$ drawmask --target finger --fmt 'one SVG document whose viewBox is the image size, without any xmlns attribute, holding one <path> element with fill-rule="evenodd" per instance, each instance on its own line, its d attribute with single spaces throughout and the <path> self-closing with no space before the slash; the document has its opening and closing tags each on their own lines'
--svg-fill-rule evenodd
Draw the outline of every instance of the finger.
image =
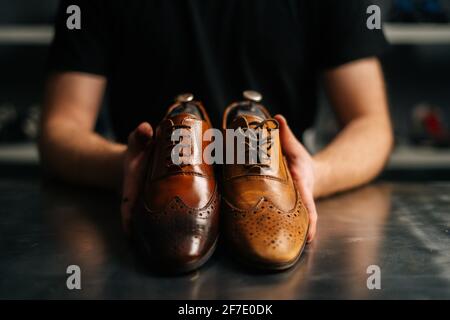
<svg viewBox="0 0 450 320">
<path fill-rule="evenodd" d="M 143 122 L 129 135 L 128 140 L 128 145 L 130 152 L 135 153 L 142 151 L 144 149 L 151 139 L 153 135 L 153 130 L 151 126 L 148 122 Z"/>
<path fill-rule="evenodd" d="M 283 151 L 286 156 L 290 158 L 294 158 L 298 156 L 300 152 L 303 152 L 303 147 L 295 135 L 290 128 L 284 116 L 280 115 L 276 115 L 274 118 L 279 122 L 280 126 L 280 140 Z"/>
<path fill-rule="evenodd" d="M 122 221 L 125 232 L 129 232 L 129 224 L 131 219 L 133 207 L 137 200 L 140 189 L 141 190 L 145 177 L 145 170 L 149 155 L 149 150 L 148 148 L 144 151 L 134 157 L 134 159 L 131 159 L 126 168 L 123 181 L 122 204 L 121 203 Z"/>
<path fill-rule="evenodd" d="M 316 207 L 315 202 L 313 196 L 311 192 L 305 192 L 305 188 L 300 188 L 300 193 L 304 204 L 308 212 L 309 218 L 309 228 L 307 238 L 307 243 L 311 243 L 315 237 L 315 236 L 317 229 L 317 224 L 318 216 Z"/>
<path fill-rule="evenodd" d="M 128 196 L 123 196 L 122 201 L 121 207 L 122 227 L 125 233 L 129 235 L 130 233 L 131 209 L 132 210 L 131 206 L 132 202 Z"/>
<path fill-rule="evenodd" d="M 121 205 L 122 221 L 123 227 L 126 232 L 129 232 L 129 223 L 131 219 L 133 207 L 136 203 L 138 195 L 144 179 L 145 174 L 143 169 L 145 161 L 144 156 L 146 154 L 141 154 L 138 158 L 133 160 L 126 171 L 123 182 L 122 202 Z"/>
<path fill-rule="evenodd" d="M 130 135 L 128 139 L 128 143 L 129 153 L 124 170 L 124 174 L 122 188 L 122 199 L 121 208 L 122 224 L 125 232 L 130 233 L 130 223 L 133 207 L 136 203 L 137 197 L 145 175 L 144 169 L 147 161 L 149 149 L 145 148 L 151 140 L 153 133 L 152 126 L 148 123 L 144 122 L 137 127 Z"/>
<path fill-rule="evenodd" d="M 137 183 L 137 178 L 136 168 L 133 168 L 133 165 L 130 165 L 126 170 L 123 181 L 123 187 L 121 208 L 122 218 L 122 224 L 125 232 L 129 233 L 129 223 L 131 218 L 133 206 L 136 200 L 136 196 L 138 192 Z"/>
</svg>

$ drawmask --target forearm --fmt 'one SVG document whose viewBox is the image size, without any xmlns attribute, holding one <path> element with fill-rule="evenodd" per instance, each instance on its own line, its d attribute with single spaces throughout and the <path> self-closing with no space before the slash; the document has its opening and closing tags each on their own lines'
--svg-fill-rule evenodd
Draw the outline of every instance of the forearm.
<svg viewBox="0 0 450 320">
<path fill-rule="evenodd" d="M 75 124 L 63 122 L 54 121 L 45 124 L 42 129 L 39 144 L 41 163 L 47 172 L 69 182 L 94 186 L 110 188 L 117 188 L 120 184 L 122 173 L 123 159 L 125 154 L 126 146 L 111 142 L 93 132 L 82 130 Z"/>
<path fill-rule="evenodd" d="M 389 156 L 393 143 L 393 138 L 390 120 L 384 115 L 379 116 L 370 115 L 358 117 L 349 122 L 331 143 L 323 150 L 313 157 L 315 169 L 316 179 L 314 193 L 315 198 L 326 196 L 362 185 L 370 181 L 380 173 L 384 166 Z"/>
</svg>

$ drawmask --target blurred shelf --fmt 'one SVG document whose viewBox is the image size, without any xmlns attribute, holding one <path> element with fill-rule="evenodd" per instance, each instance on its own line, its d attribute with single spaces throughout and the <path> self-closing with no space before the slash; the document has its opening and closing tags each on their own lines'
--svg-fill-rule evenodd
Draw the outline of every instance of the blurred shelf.
<svg viewBox="0 0 450 320">
<path fill-rule="evenodd" d="M 438 44 L 450 44 L 450 24 L 416 24 L 412 23 L 408 24 L 404 23 L 385 23 L 384 28 L 385 36 L 391 44 L 427 45 Z"/>
<path fill-rule="evenodd" d="M 53 38 L 53 32 L 54 34 L 53 26 L 49 25 L 21 26 L 23 25 L 0 25 L 0 45 L 10 45 L 14 44 L 19 45 L 46 45 L 50 44 Z"/>
<path fill-rule="evenodd" d="M 441 44 L 450 44 L 450 24 L 427 24 L 385 23 L 384 28 L 385 34 L 388 40 L 392 44 L 409 44 L 418 45 Z M 52 25 L 37 25 L 33 26 L 13 25 L 0 26 L 0 44 L 14 44 L 37 45 L 47 45 L 52 41 L 54 32 Z"/>
<path fill-rule="evenodd" d="M 388 164 L 388 169 L 433 169 L 437 168 L 444 169 L 450 169 L 450 149 L 439 149 L 424 147 L 397 147 L 392 154 Z"/>
<path fill-rule="evenodd" d="M 20 144 L 0 144 L 0 163 L 10 163 L 35 164 L 39 164 L 39 159 L 38 152 L 36 144 L 32 143 L 24 143 Z"/>
</svg>

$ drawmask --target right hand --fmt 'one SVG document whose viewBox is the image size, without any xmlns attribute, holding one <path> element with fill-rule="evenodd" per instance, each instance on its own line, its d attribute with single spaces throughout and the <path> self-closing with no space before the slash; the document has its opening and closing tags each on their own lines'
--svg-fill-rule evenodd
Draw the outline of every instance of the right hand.
<svg viewBox="0 0 450 320">
<path fill-rule="evenodd" d="M 316 173 L 314 160 L 307 150 L 297 138 L 290 128 L 285 117 L 279 115 L 274 116 L 280 124 L 280 138 L 284 154 L 293 180 L 297 187 L 309 215 L 309 220 L 310 224 L 307 237 L 307 242 L 312 243 L 316 233 L 318 216 L 314 198 L 314 187 L 316 180 Z"/>
<path fill-rule="evenodd" d="M 137 199 L 139 190 L 145 176 L 145 164 L 147 163 L 148 155 L 148 146 L 153 136 L 153 130 L 150 124 L 146 122 L 143 122 L 128 136 L 128 147 L 125 153 L 123 167 L 122 198 L 121 208 L 122 224 L 125 232 L 129 234 L 130 230 L 130 221 L 133 207 Z"/>
</svg>

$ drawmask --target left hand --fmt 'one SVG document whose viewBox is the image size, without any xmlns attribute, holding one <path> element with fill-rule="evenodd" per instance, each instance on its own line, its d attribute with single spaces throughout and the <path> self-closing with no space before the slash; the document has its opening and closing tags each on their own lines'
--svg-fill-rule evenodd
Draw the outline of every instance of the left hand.
<svg viewBox="0 0 450 320">
<path fill-rule="evenodd" d="M 145 176 L 145 166 L 149 155 L 148 153 L 149 149 L 147 147 L 153 136 L 153 129 L 149 123 L 143 122 L 129 135 L 128 142 L 128 146 L 125 152 L 123 164 L 122 193 L 122 199 L 121 212 L 123 229 L 128 235 L 130 232 L 130 223 L 132 214 L 132 210 L 138 197 L 139 188 L 142 184 Z"/>
<path fill-rule="evenodd" d="M 282 148 L 293 180 L 297 187 L 304 204 L 309 214 L 309 219 L 310 223 L 307 241 L 309 243 L 313 240 L 316 233 L 316 229 L 318 216 L 314 200 L 314 188 L 316 180 L 314 160 L 306 149 L 296 137 L 289 127 L 285 118 L 281 115 L 276 115 L 275 118 L 280 124 L 280 139 Z"/>
</svg>

